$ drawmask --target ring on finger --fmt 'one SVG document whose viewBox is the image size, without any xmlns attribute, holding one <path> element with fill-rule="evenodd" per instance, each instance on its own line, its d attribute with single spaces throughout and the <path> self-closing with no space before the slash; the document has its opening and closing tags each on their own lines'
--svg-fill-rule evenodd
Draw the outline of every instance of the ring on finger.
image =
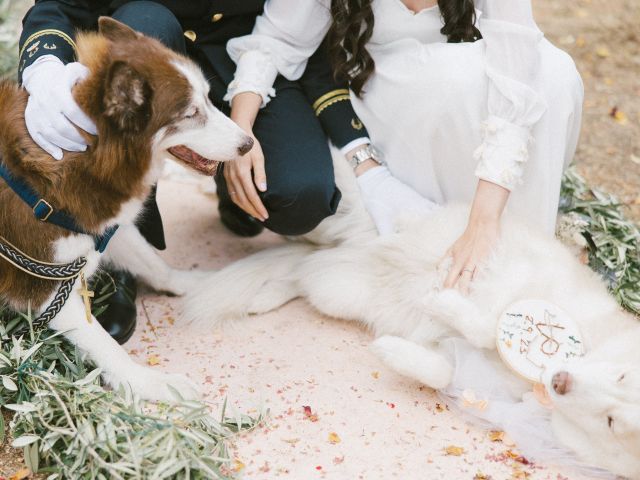
<svg viewBox="0 0 640 480">
<path fill-rule="evenodd" d="M 237 194 L 237 193 L 236 191 L 232 191 L 228 193 L 231 195 L 232 195 L 232 196 Z"/>
<path fill-rule="evenodd" d="M 461 271 L 461 275 L 468 272 L 469 274 L 470 272 L 471 276 L 474 276 L 476 271 L 476 268 L 471 269 L 467 268 L 466 268 Z"/>
</svg>

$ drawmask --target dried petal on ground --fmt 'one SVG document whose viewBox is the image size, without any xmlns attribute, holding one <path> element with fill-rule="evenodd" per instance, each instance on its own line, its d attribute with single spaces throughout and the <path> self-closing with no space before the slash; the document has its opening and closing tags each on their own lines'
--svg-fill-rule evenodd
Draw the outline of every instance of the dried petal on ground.
<svg viewBox="0 0 640 480">
<path fill-rule="evenodd" d="M 458 446 L 450 445 L 445 448 L 446 455 L 453 456 L 460 456 L 464 454 L 465 452 L 464 448 Z"/>
<path fill-rule="evenodd" d="M 317 422 L 318 420 L 318 415 L 313 413 L 311 407 L 309 406 L 303 406 L 303 410 L 304 412 L 305 418 L 311 421 L 312 422 Z"/>
<path fill-rule="evenodd" d="M 160 358 L 159 356 L 155 354 L 152 354 L 147 357 L 147 364 L 151 366 L 154 366 L 160 364 Z"/>
<path fill-rule="evenodd" d="M 488 434 L 488 438 L 493 442 L 501 442 L 503 441 L 505 436 L 505 432 L 503 431 L 497 431 L 493 430 L 495 431 L 490 431 Z"/>
</svg>

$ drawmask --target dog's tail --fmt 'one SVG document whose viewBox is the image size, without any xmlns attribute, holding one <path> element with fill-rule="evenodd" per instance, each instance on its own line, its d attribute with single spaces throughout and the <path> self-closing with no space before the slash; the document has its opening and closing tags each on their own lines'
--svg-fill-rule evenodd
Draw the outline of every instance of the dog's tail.
<svg viewBox="0 0 640 480">
<path fill-rule="evenodd" d="M 236 262 L 204 279 L 199 287 L 184 298 L 183 318 L 197 330 L 205 330 L 224 322 L 240 319 L 249 314 L 265 313 L 275 309 L 299 296 L 296 274 L 297 268 L 304 258 L 318 248 L 308 244 L 291 243 L 281 247 L 265 250 Z"/>
</svg>

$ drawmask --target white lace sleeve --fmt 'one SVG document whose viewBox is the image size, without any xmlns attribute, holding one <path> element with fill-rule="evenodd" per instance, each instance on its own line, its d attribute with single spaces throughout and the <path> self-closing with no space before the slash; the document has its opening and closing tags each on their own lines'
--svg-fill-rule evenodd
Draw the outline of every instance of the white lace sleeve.
<svg viewBox="0 0 640 480">
<path fill-rule="evenodd" d="M 479 163 L 475 173 L 480 178 L 500 185 L 510 190 L 520 183 L 524 166 L 527 162 L 531 128 L 546 111 L 547 106 L 545 101 L 536 89 L 536 78 L 540 61 L 539 44 L 543 36 L 534 22 L 530 0 L 477 0 L 476 5 L 482 12 L 479 25 L 486 47 L 486 71 L 490 81 L 488 101 L 489 116 L 485 122 L 483 142 L 475 153 Z"/>
<path fill-rule="evenodd" d="M 230 101 L 239 93 L 249 91 L 262 95 L 264 106 L 275 93 L 273 85 L 278 73 L 290 80 L 297 80 L 302 76 L 308 60 L 321 43 L 331 25 L 330 0 L 266 0 L 263 14 L 258 17 L 252 34 L 230 40 L 227 45 L 227 50 L 232 59 L 237 63 L 237 68 L 234 79 L 229 85 L 225 100 Z"/>
</svg>

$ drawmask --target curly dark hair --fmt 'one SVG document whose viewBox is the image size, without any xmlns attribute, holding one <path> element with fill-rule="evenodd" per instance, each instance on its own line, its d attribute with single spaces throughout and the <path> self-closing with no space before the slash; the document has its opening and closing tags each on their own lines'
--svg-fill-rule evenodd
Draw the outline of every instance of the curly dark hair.
<svg viewBox="0 0 640 480">
<path fill-rule="evenodd" d="M 374 17 L 371 4 L 373 0 L 331 0 L 331 11 L 333 22 L 328 34 L 328 47 L 336 79 L 347 79 L 350 83 L 350 87 L 359 98 L 363 93 L 363 87 L 375 69 L 374 61 L 365 47 L 372 35 L 374 26 Z M 449 43 L 472 42 L 482 37 L 479 31 L 475 26 L 476 16 L 473 0 L 438 0 L 438 4 L 444 23 L 441 33 L 447 37 Z"/>
</svg>

